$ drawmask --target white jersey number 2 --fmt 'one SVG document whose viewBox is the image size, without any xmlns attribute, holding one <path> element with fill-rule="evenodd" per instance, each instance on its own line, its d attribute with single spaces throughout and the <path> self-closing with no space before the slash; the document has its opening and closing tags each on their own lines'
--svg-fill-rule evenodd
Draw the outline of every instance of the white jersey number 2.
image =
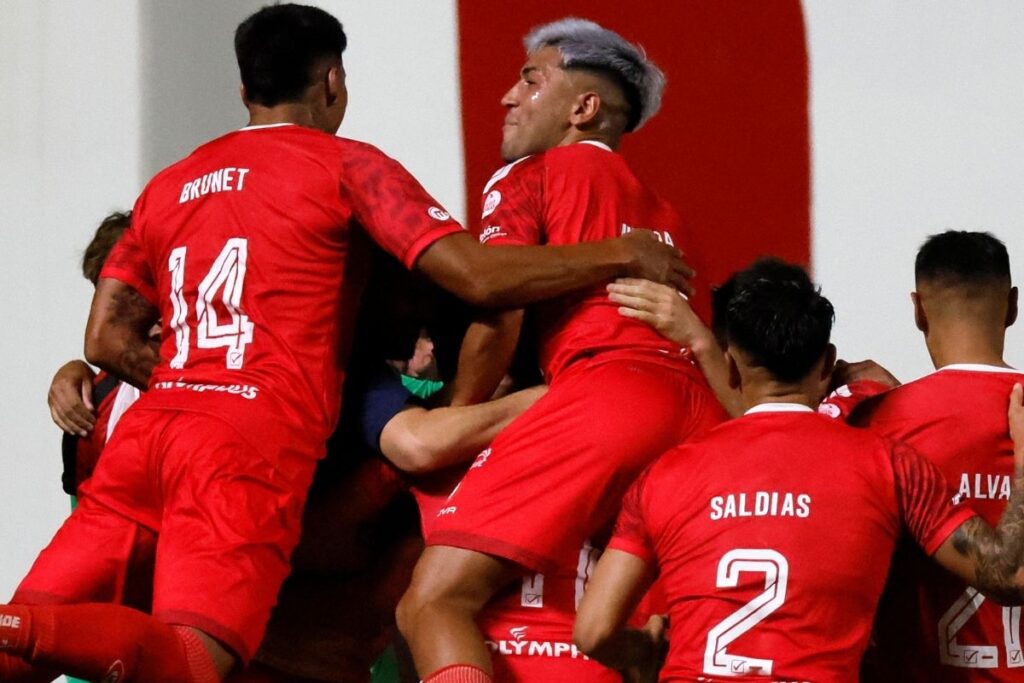
<svg viewBox="0 0 1024 683">
<path fill-rule="evenodd" d="M 241 303 L 247 260 L 247 238 L 230 238 L 226 243 L 198 288 L 196 306 L 196 346 L 205 349 L 226 347 L 225 364 L 228 369 L 241 369 L 244 363 L 246 346 L 252 342 L 254 326 L 242 310 Z M 187 247 L 179 247 L 172 250 L 168 262 L 168 269 L 171 274 L 171 298 L 173 314 L 170 325 L 175 334 L 176 353 L 170 362 L 170 368 L 183 369 L 188 358 L 191 332 L 187 322 L 188 304 L 183 293 Z M 222 304 L 229 317 L 224 321 L 219 319 L 215 304 L 218 300 Z"/>
<path fill-rule="evenodd" d="M 738 586 L 740 574 L 744 572 L 756 572 L 765 574 L 765 590 L 709 631 L 704 658 L 704 673 L 725 676 L 756 675 L 772 675 L 773 660 L 757 658 L 728 652 L 727 647 L 781 606 L 785 601 L 789 570 L 788 562 L 785 557 L 776 551 L 768 549 L 735 549 L 725 554 L 719 562 L 716 584 L 718 588 L 734 588 Z"/>
</svg>

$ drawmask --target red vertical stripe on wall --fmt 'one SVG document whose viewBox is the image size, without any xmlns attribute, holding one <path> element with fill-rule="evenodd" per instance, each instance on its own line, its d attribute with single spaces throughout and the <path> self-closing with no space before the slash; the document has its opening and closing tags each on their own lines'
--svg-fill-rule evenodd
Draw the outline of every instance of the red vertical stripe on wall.
<svg viewBox="0 0 1024 683">
<path fill-rule="evenodd" d="M 589 0 L 585 3 L 556 0 L 519 0 L 512 2 L 459 1 L 460 63 L 468 206 L 470 220 L 479 215 L 480 189 L 500 164 L 501 95 L 512 85 L 524 60 L 521 38 L 531 27 L 569 15 L 592 19 L 643 45 L 669 77 L 662 112 L 637 133 L 626 136 L 621 150 L 639 174 L 679 209 L 693 236 L 693 244 L 686 246 L 700 272 L 698 310 L 707 312 L 707 289 L 760 255 L 771 254 L 807 265 L 810 259 L 810 159 L 808 109 L 808 64 L 803 17 L 799 0 L 752 2 L 745 0 L 689 0 L 685 2 Z"/>
</svg>

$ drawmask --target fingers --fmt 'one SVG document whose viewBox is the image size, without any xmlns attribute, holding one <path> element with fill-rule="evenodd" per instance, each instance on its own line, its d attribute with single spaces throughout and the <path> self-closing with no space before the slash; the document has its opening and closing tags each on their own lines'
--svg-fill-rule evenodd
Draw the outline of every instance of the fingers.
<svg viewBox="0 0 1024 683">
<path fill-rule="evenodd" d="M 610 301 L 619 305 L 641 311 L 648 311 L 654 308 L 658 303 L 646 297 L 612 292 L 608 297 Z"/>
<path fill-rule="evenodd" d="M 81 397 L 83 405 L 91 412 L 94 411 L 94 407 L 92 399 L 93 385 L 91 381 L 84 381 L 81 385 Z"/>
<path fill-rule="evenodd" d="M 88 404 L 83 400 L 86 391 L 84 387 L 80 389 L 72 383 L 56 382 L 51 387 L 48 397 L 48 403 L 52 419 L 57 426 L 67 433 L 85 437 L 92 430 L 95 424 L 95 417 L 91 407 L 91 382 L 88 389 L 90 395 Z"/>
<path fill-rule="evenodd" d="M 652 313 L 645 311 L 627 307 L 618 307 L 618 313 L 624 317 L 641 321 L 657 329 L 658 325 L 658 317 Z"/>
</svg>

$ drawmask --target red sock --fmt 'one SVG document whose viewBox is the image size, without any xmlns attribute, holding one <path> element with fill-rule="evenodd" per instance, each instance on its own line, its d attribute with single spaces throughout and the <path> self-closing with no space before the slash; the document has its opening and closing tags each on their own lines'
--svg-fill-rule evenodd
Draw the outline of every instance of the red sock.
<svg viewBox="0 0 1024 683">
<path fill-rule="evenodd" d="M 493 683 L 492 677 L 483 670 L 471 665 L 461 664 L 455 664 L 440 669 L 424 679 L 422 683 Z"/>
<path fill-rule="evenodd" d="M 193 681 L 193 670 L 205 681 L 209 679 L 195 648 L 200 647 L 208 668 L 214 666 L 202 644 L 194 634 L 184 629 L 177 629 L 146 614 L 124 606 L 109 604 L 78 604 L 74 605 L 8 606 L 0 607 L 0 613 L 21 617 L 19 640 L 9 639 L 14 647 L 9 646 L 8 653 L 20 656 L 30 664 L 55 670 L 88 680 L 102 680 L 116 672 L 118 681 L 143 681 L 155 683 L 179 683 Z M 214 681 L 220 680 L 214 671 Z"/>
</svg>

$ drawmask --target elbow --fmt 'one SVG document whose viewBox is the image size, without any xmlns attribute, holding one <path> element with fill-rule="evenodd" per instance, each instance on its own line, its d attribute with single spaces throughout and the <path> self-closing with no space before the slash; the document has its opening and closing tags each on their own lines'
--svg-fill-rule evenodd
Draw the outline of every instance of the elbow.
<svg viewBox="0 0 1024 683">
<path fill-rule="evenodd" d="M 108 341 L 102 333 L 102 330 L 90 325 L 86 331 L 84 343 L 84 355 L 86 360 L 93 365 L 104 369 L 108 369 L 110 365 L 110 346 Z"/>
<path fill-rule="evenodd" d="M 461 264 L 457 271 L 452 274 L 451 291 L 464 301 L 476 307 L 483 308 L 492 308 L 501 305 L 500 292 L 494 285 L 494 277 L 491 270 L 480 266 L 475 262 L 467 262 Z"/>
<path fill-rule="evenodd" d="M 591 622 L 578 617 L 574 625 L 573 634 L 573 642 L 579 650 L 589 657 L 596 659 L 595 653 L 599 655 L 602 648 L 614 635 L 614 631 L 610 625 Z"/>
<path fill-rule="evenodd" d="M 429 445 L 415 434 L 407 431 L 394 438 L 385 455 L 400 471 L 413 476 L 419 476 L 427 474 L 437 469 L 437 455 Z"/>
</svg>

